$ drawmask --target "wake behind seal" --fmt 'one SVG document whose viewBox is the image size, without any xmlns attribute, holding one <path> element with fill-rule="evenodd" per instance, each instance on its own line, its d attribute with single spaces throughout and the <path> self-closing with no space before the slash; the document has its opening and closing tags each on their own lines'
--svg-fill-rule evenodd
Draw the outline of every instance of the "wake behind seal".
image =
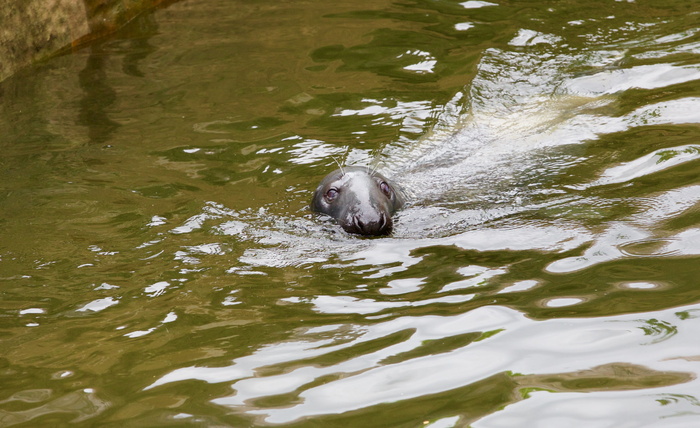
<svg viewBox="0 0 700 428">
<path fill-rule="evenodd" d="M 366 167 L 351 166 L 338 169 L 332 172 L 325 177 L 314 192 L 310 206 L 312 211 L 332 216 L 344 230 L 350 233 L 372 236 L 388 235 L 393 229 L 393 214 L 405 204 L 405 198 L 402 189 L 384 176 Z"/>
</svg>

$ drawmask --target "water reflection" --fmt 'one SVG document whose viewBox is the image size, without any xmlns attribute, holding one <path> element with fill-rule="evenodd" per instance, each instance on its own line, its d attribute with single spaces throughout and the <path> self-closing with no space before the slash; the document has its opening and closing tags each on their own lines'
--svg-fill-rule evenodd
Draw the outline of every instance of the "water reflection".
<svg viewBox="0 0 700 428">
<path fill-rule="evenodd" d="M 10 403 L 17 404 L 17 402 L 32 403 L 41 402 L 42 404 L 31 409 L 20 411 L 0 411 L 0 422 L 5 426 L 24 424 L 38 418 L 62 414 L 68 417 L 61 418 L 70 423 L 80 423 L 97 416 L 108 408 L 110 404 L 97 396 L 93 388 L 87 388 L 81 391 L 72 392 L 53 398 L 50 390 L 28 391 L 23 391 L 1 402 L 0 404 Z"/>
<path fill-rule="evenodd" d="M 145 61 L 149 56 L 157 51 L 157 47 L 150 43 L 149 39 L 158 34 L 159 26 L 154 14 L 147 13 L 143 13 L 134 18 L 133 26 L 138 26 L 138 31 L 136 36 L 129 39 L 126 44 L 124 51 L 122 70 L 127 75 L 137 77 L 145 77 L 146 75 L 142 68 Z"/>
<path fill-rule="evenodd" d="M 298 331 L 299 339 L 265 346 L 248 356 L 234 360 L 232 365 L 218 368 L 188 367 L 171 372 L 147 388 L 155 388 L 173 382 L 195 379 L 211 383 L 232 382 L 233 395 L 215 399 L 214 403 L 255 415 L 262 415 L 266 423 L 290 423 L 314 415 L 342 414 L 357 409 L 377 408 L 394 415 L 397 410 L 383 403 L 419 401 L 458 388 L 467 400 L 486 382 L 493 384 L 493 377 L 507 377 L 508 393 L 498 401 L 503 405 L 534 398 L 539 390 L 553 393 L 607 391 L 630 391 L 674 385 L 693 381 L 695 376 L 682 370 L 683 364 L 663 363 L 667 350 L 662 347 L 650 348 L 627 363 L 606 363 L 610 356 L 630 347 L 656 344 L 693 333 L 662 319 L 679 320 L 669 312 L 659 313 L 659 319 L 639 322 L 632 316 L 614 317 L 607 320 L 553 320 L 545 322 L 529 321 L 516 312 L 496 307 L 483 307 L 463 314 L 448 316 L 401 317 L 363 326 L 338 325 Z M 464 423 L 475 420 L 484 415 L 468 412 L 459 419 Z M 294 405 L 274 406 L 274 396 Z M 361 303 L 347 301 L 348 305 L 361 313 Z M 647 336 L 664 335 L 648 343 Z M 543 349 L 550 349 L 551 355 L 541 354 Z M 543 357 L 548 360 L 546 365 L 541 365 Z M 317 302 L 325 310 L 325 303 Z M 672 334 L 661 333 L 670 329 Z"/>
<path fill-rule="evenodd" d="M 120 125 L 109 117 L 109 107 L 115 103 L 117 97 L 116 93 L 107 80 L 105 69 L 105 61 L 109 58 L 99 45 L 89 47 L 90 51 L 85 67 L 79 74 L 79 84 L 84 91 L 84 95 L 80 102 L 80 111 L 78 123 L 88 128 L 88 136 L 91 144 L 102 144 L 110 140 L 110 137 Z"/>
<path fill-rule="evenodd" d="M 141 64 L 147 57 L 155 52 L 156 48 L 149 43 L 149 38 L 157 33 L 158 25 L 152 14 L 140 14 L 130 25 L 139 27 L 138 36 L 130 38 L 121 46 L 100 42 L 93 44 L 87 48 L 89 51 L 84 68 L 78 73 L 78 83 L 83 92 L 79 105 L 78 124 L 88 128 L 87 135 L 91 144 L 103 144 L 110 141 L 113 135 L 121 125 L 110 113 L 116 107 L 118 98 L 117 92 L 113 87 L 117 82 L 108 76 L 109 62 L 118 56 L 122 64 L 122 70 L 126 75 L 138 78 L 143 78 L 144 74 L 141 70 Z M 119 56 L 120 51 L 125 53 Z"/>
</svg>

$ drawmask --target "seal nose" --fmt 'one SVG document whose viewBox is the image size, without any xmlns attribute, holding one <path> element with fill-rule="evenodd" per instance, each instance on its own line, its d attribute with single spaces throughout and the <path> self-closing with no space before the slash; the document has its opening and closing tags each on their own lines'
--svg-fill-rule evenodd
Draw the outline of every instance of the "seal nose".
<svg viewBox="0 0 700 428">
<path fill-rule="evenodd" d="M 376 236 L 381 235 L 385 235 L 391 232 L 393 224 L 391 218 L 384 213 L 378 213 L 378 217 L 375 219 L 368 220 L 357 214 L 351 216 L 351 220 L 344 229 L 348 232 L 364 235 L 372 235 Z"/>
</svg>

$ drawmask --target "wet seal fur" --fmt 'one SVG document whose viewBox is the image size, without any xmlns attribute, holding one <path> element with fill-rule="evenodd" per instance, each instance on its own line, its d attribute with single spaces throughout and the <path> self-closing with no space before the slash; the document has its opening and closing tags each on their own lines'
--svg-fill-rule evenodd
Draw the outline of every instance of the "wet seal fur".
<svg viewBox="0 0 700 428">
<path fill-rule="evenodd" d="M 344 230 L 350 233 L 363 235 L 376 236 L 389 234 L 393 228 L 393 214 L 405 204 L 405 195 L 402 189 L 384 176 L 371 169 L 364 167 L 351 166 L 338 169 L 332 172 L 325 177 L 314 192 L 310 206 L 312 211 L 333 217 Z"/>
</svg>

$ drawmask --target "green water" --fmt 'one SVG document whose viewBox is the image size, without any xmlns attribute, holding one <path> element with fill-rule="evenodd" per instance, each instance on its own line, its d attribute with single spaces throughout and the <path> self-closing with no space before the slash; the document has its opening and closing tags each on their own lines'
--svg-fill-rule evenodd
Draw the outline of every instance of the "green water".
<svg viewBox="0 0 700 428">
<path fill-rule="evenodd" d="M 530 1 L 284 2 L 203 0 L 179 2 L 141 17 L 111 37 L 29 68 L 0 84 L 0 426 L 182 426 L 237 427 L 278 425 L 305 427 L 690 427 L 700 422 L 700 196 L 700 4 L 694 1 Z M 307 212 L 308 199 L 320 179 L 338 163 L 374 166 L 409 190 L 411 203 L 397 215 L 392 237 L 360 239 Z"/>
</svg>

